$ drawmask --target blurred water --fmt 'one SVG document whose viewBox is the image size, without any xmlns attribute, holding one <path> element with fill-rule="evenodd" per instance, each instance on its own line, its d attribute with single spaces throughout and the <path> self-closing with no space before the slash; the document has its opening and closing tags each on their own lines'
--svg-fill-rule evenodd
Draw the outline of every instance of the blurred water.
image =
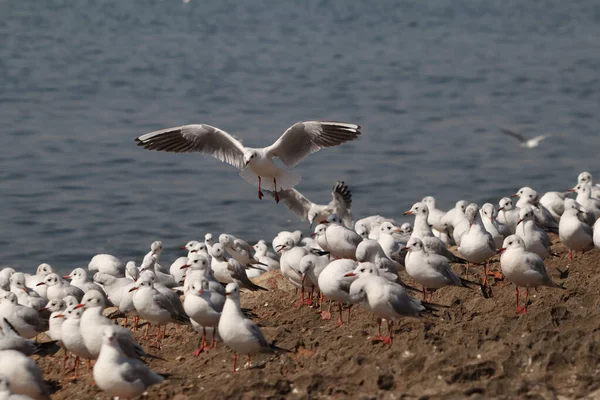
<svg viewBox="0 0 600 400">
<path fill-rule="evenodd" d="M 307 228 L 282 206 L 268 200 L 258 201 L 255 188 L 240 179 L 233 168 L 209 157 L 151 152 L 136 147 L 132 138 L 155 129 L 190 123 L 210 123 L 243 138 L 248 145 L 261 146 L 271 143 L 290 125 L 300 120 L 329 119 L 361 123 L 364 134 L 360 141 L 311 155 L 295 169 L 305 178 L 297 188 L 315 202 L 325 202 L 336 179 L 349 182 L 354 193 L 353 212 L 358 217 L 378 213 L 395 218 L 426 194 L 436 195 L 440 208 L 450 208 L 459 197 L 478 202 L 496 200 L 527 184 L 540 191 L 565 189 L 574 183 L 578 172 L 587 169 L 599 176 L 598 157 L 600 114 L 600 4 L 596 1 L 499 1 L 451 0 L 431 2 L 411 1 L 252 1 L 138 1 L 0 0 L 0 112 L 2 147 L 0 154 L 0 262 L 31 270 L 44 260 L 64 271 L 86 264 L 94 253 L 109 252 L 127 259 L 140 259 L 155 238 L 166 244 L 166 263 L 177 255 L 176 248 L 190 239 L 201 237 L 206 231 L 231 233 L 252 240 L 270 238 L 281 229 Z M 506 126 L 522 130 L 528 137 L 548 132 L 557 135 L 537 149 L 525 152 L 497 129 Z"/>
</svg>

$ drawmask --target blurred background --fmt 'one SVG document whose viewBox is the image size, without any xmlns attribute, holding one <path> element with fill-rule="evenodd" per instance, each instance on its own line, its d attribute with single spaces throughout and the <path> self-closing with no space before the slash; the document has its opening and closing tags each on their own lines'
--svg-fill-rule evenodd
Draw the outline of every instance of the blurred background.
<svg viewBox="0 0 600 400">
<path fill-rule="evenodd" d="M 600 4 L 596 1 L 478 1 L 474 0 L 418 1 L 190 1 L 166 0 L 142 1 L 0 0 L 0 113 L 2 145 L 0 156 L 0 263 L 33 270 L 43 261 L 64 272 L 87 264 L 92 255 L 104 251 L 126 259 L 141 259 L 154 239 L 165 242 L 164 264 L 169 264 L 187 240 L 202 238 L 205 232 L 227 232 L 249 240 L 270 239 L 281 229 L 309 229 L 281 204 L 256 198 L 256 188 L 242 181 L 234 168 L 205 155 L 150 152 L 136 146 L 133 138 L 153 130 L 191 123 L 210 123 L 244 139 L 245 145 L 262 147 L 273 142 L 288 127 L 297 121 L 319 119 L 361 123 L 364 136 L 358 141 L 311 155 L 295 168 L 304 179 L 297 189 L 316 203 L 328 202 L 335 180 L 344 180 L 351 186 L 355 219 L 376 213 L 395 218 L 425 195 L 435 195 L 439 208 L 450 209 L 458 199 L 496 202 L 527 184 L 540 192 L 572 188 L 580 171 L 588 170 L 600 178 L 598 163 L 600 112 Z M 521 149 L 516 140 L 498 132 L 506 126 L 529 136 L 554 134 L 537 149 Z"/>
</svg>

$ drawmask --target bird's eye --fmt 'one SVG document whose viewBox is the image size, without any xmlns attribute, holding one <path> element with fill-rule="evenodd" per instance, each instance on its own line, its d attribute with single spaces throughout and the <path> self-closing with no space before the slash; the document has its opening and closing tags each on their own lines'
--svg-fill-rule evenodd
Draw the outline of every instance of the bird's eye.
<svg viewBox="0 0 600 400">
<path fill-rule="evenodd" d="M 514 242 L 509 242 L 509 245 L 512 245 L 513 243 Z"/>
</svg>

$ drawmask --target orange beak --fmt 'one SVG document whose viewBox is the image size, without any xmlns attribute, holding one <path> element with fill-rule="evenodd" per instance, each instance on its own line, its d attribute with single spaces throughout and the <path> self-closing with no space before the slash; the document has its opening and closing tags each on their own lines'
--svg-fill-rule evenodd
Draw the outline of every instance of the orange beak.
<svg viewBox="0 0 600 400">
<path fill-rule="evenodd" d="M 575 192 L 575 188 L 570 188 L 569 190 L 568 188 L 568 192 Z"/>
<path fill-rule="evenodd" d="M 136 286 L 132 287 L 129 291 L 130 292 L 132 292 L 138 289 L 138 287 L 134 287 Z"/>
<path fill-rule="evenodd" d="M 520 196 L 516 193 L 512 195 L 511 194 L 511 198 L 517 197 Z"/>
<path fill-rule="evenodd" d="M 83 307 L 86 305 L 79 303 L 81 304 L 77 304 L 74 308 L 74 309 L 78 309 Z"/>
<path fill-rule="evenodd" d="M 355 276 L 357 275 L 353 272 L 350 272 L 346 274 L 345 273 L 344 277 L 350 277 Z"/>
<path fill-rule="evenodd" d="M 413 213 L 413 212 L 409 210 L 409 211 L 404 212 L 403 216 L 404 215 L 412 215 Z"/>
<path fill-rule="evenodd" d="M 63 276 L 63 279 L 71 279 L 71 276 L 70 275 L 67 275 Z"/>
<path fill-rule="evenodd" d="M 65 315 L 63 314 L 58 314 L 53 317 L 54 318 L 65 318 Z"/>
</svg>

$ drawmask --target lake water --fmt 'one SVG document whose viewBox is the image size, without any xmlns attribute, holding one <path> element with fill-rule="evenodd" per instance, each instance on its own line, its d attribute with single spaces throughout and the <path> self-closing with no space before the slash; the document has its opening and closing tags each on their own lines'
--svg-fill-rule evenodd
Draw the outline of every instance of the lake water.
<svg viewBox="0 0 600 400">
<path fill-rule="evenodd" d="M 63 272 L 86 264 L 94 253 L 106 252 L 138 261 L 154 239 L 165 242 L 165 264 L 181 253 L 175 249 L 189 240 L 202 237 L 206 231 L 231 233 L 250 240 L 271 239 L 280 229 L 309 229 L 285 208 L 269 199 L 258 201 L 255 188 L 241 180 L 233 168 L 206 155 L 150 152 L 134 145 L 135 136 L 166 127 L 194 123 L 210 123 L 242 138 L 249 147 L 270 144 L 289 126 L 298 121 L 316 119 L 356 122 L 363 126 L 363 137 L 358 141 L 312 155 L 295 168 L 304 178 L 298 189 L 315 202 L 326 202 L 335 180 L 346 180 L 353 191 L 353 213 L 357 218 L 377 213 L 396 218 L 424 195 L 436 195 L 440 208 L 449 209 L 456 200 L 495 201 L 526 184 L 540 191 L 571 188 L 579 172 L 589 170 L 600 178 L 598 158 L 600 137 L 600 4 L 596 1 L 477 1 L 473 0 L 419 1 L 200 1 L 44 0 L 0 0 L 0 112 L 2 147 L 0 154 L 0 263 L 30 270 L 47 261 Z M 499 133 L 499 127 L 511 127 L 531 136 L 551 132 L 554 136 L 535 150 L 521 150 L 515 140 Z"/>
</svg>

